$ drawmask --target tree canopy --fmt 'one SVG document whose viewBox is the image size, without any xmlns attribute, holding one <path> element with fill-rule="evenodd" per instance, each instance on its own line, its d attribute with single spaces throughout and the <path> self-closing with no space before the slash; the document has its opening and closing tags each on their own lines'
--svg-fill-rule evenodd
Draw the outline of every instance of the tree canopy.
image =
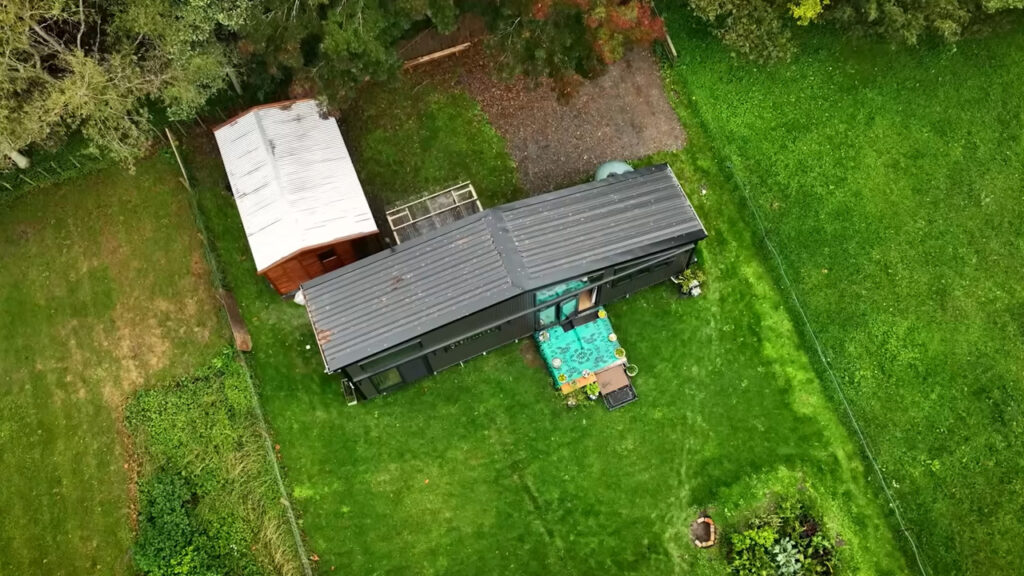
<svg viewBox="0 0 1024 576">
<path fill-rule="evenodd" d="M 150 112 L 159 108 L 171 119 L 191 118 L 229 79 L 237 83 L 236 69 L 244 70 L 249 91 L 269 99 L 286 90 L 294 97 L 315 95 L 335 108 L 344 105 L 363 82 L 383 79 L 401 68 L 395 45 L 412 30 L 431 25 L 445 32 L 455 28 L 460 10 L 482 14 L 492 31 L 488 43 L 505 73 L 554 78 L 559 89 L 567 94 L 576 81 L 597 74 L 621 56 L 629 45 L 650 43 L 665 31 L 649 0 L 6 0 L 0 3 L 0 152 L 23 166 L 29 160 L 18 152 L 31 144 L 57 146 L 69 133 L 79 129 L 94 149 L 126 162 L 142 153 L 151 133 Z M 817 23 L 874 32 L 911 45 L 929 34 L 952 42 L 977 23 L 995 13 L 1024 6 L 1024 0 L 663 0 L 662 10 L 691 10 L 709 23 L 723 40 L 739 52 L 761 59 L 783 58 L 792 50 L 790 32 L 793 26 Z"/>
<path fill-rule="evenodd" d="M 567 93 L 577 79 L 591 77 L 622 57 L 629 45 L 648 44 L 665 35 L 664 26 L 649 0 L 509 0 L 497 3 L 481 0 L 466 7 L 483 14 L 488 20 L 492 34 L 489 44 L 505 74 L 553 78 L 560 92 Z"/>
<path fill-rule="evenodd" d="M 413 25 L 429 23 L 447 32 L 456 25 L 457 10 L 453 0 L 303 0 L 262 0 L 258 16 L 245 25 L 238 49 L 250 64 L 250 83 L 265 88 L 285 83 L 293 97 L 318 95 L 333 105 L 343 104 L 351 96 L 355 87 L 368 80 L 380 80 L 397 71 L 401 64 L 394 45 Z"/>
<path fill-rule="evenodd" d="M 665 4 L 681 7 L 684 2 L 698 15 L 708 22 L 724 42 L 741 53 L 755 58 L 769 60 L 785 57 L 793 51 L 790 30 L 791 24 L 806 25 L 816 22 L 844 29 L 880 34 L 898 43 L 914 45 L 925 37 L 935 37 L 948 42 L 956 41 L 973 26 L 1000 12 L 1024 8 L 1024 0 L 676 0 Z"/>
<path fill-rule="evenodd" d="M 23 166 L 28 161 L 17 152 L 32 143 L 58 145 L 68 133 L 79 128 L 93 147 L 117 160 L 130 160 L 138 155 L 151 135 L 149 105 L 158 103 L 171 118 L 190 118 L 224 82 L 226 70 L 235 63 L 234 51 L 222 41 L 249 18 L 250 4 L 244 0 L 114 0 L 6 0 L 0 4 L 0 51 L 4 55 L 0 71 L 0 151 Z"/>
</svg>

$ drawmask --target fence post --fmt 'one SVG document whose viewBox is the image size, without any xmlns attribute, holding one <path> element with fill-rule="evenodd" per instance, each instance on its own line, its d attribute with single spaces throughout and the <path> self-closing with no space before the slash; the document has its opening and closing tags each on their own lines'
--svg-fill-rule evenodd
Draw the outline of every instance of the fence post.
<svg viewBox="0 0 1024 576">
<path fill-rule="evenodd" d="M 187 189 L 191 192 L 192 188 L 187 173 L 175 143 L 175 140 L 169 128 L 164 127 L 171 147 L 178 164 L 183 176 L 183 181 Z"/>
</svg>

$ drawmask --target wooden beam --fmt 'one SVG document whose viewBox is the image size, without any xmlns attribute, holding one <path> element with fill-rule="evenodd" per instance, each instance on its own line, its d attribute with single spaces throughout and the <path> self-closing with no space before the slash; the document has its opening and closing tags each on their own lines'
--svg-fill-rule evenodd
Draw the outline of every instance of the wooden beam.
<svg viewBox="0 0 1024 576">
<path fill-rule="evenodd" d="M 403 65 L 403 69 L 408 69 L 418 65 L 448 56 L 464 50 L 470 47 L 472 43 L 471 42 L 467 42 L 449 48 L 406 61 Z"/>
<path fill-rule="evenodd" d="M 234 338 L 236 347 L 239 351 L 251 351 L 252 347 L 251 337 L 248 331 L 236 300 L 232 293 L 225 290 L 220 290 L 220 298 L 227 314 Z"/>
</svg>

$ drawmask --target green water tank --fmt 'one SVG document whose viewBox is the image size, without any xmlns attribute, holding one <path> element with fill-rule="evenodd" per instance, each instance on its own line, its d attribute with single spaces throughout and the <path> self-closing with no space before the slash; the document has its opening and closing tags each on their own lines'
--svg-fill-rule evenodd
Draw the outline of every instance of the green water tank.
<svg viewBox="0 0 1024 576">
<path fill-rule="evenodd" d="M 603 163 L 597 168 L 594 180 L 599 181 L 613 175 L 625 174 L 634 170 L 627 162 L 615 160 Z"/>
</svg>

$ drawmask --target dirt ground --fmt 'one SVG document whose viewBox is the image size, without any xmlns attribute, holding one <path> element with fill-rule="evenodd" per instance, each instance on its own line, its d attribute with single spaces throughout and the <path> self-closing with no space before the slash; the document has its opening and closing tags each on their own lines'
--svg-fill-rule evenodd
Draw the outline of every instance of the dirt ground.
<svg viewBox="0 0 1024 576">
<path fill-rule="evenodd" d="M 497 79 L 482 47 L 475 46 L 457 55 L 417 67 L 415 74 L 446 77 L 477 100 L 493 125 L 506 140 L 510 154 L 516 162 L 521 185 L 532 195 L 587 180 L 602 161 L 635 159 L 658 151 L 679 149 L 685 145 L 686 136 L 665 95 L 656 61 L 648 51 L 634 50 L 600 77 L 584 83 L 568 103 L 559 103 L 549 81 L 536 83 L 520 77 L 508 84 Z"/>
</svg>

